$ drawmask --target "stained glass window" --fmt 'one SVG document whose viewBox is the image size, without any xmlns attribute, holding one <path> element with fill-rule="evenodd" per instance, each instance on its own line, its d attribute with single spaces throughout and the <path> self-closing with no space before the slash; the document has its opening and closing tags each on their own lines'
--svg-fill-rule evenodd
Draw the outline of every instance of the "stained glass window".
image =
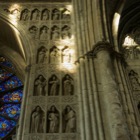
<svg viewBox="0 0 140 140">
<path fill-rule="evenodd" d="M 4 57 L 2 56 L 0 56 L 0 64 L 4 66 L 8 67 L 12 69 L 14 69 L 13 64 Z"/>
<path fill-rule="evenodd" d="M 12 66 L 14 65 L 4 57 L 0 56 L 0 139 L 6 137 L 4 136 L 9 136 L 10 132 L 14 132 L 12 130 L 15 128 L 20 115 L 21 103 L 23 95 L 23 85 L 20 79 L 16 76 L 14 70 L 16 69 Z"/>
</svg>

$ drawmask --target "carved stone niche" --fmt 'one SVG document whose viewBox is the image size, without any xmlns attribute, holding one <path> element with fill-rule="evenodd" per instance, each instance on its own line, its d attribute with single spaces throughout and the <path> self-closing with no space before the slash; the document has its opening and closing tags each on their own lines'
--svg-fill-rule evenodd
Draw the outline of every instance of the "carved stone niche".
<svg viewBox="0 0 140 140">
<path fill-rule="evenodd" d="M 51 29 L 51 39 L 54 40 L 60 39 L 60 30 L 58 26 L 54 25 Z"/>
<path fill-rule="evenodd" d="M 140 83 L 138 77 L 138 75 L 134 70 L 130 70 L 129 74 L 128 74 L 132 87 L 133 91 L 139 91 L 140 89 Z"/>
<path fill-rule="evenodd" d="M 21 13 L 20 18 L 20 20 L 25 21 L 29 20 L 30 14 L 29 16 L 30 12 L 28 9 L 24 9 Z"/>
<path fill-rule="evenodd" d="M 41 75 L 40 74 L 36 80 L 35 79 L 34 86 L 34 94 L 32 95 L 37 96 L 45 96 L 46 92 L 46 83 L 47 83 L 45 78 Z"/>
<path fill-rule="evenodd" d="M 47 9 L 43 9 L 45 10 L 42 10 L 41 16 L 41 20 L 46 21 L 44 20 L 49 20 L 50 18 L 50 11 Z"/>
<path fill-rule="evenodd" d="M 64 20 L 70 20 L 71 18 L 70 11 L 68 9 L 64 8 L 61 13 L 61 19 Z"/>
<path fill-rule="evenodd" d="M 71 37 L 71 28 L 67 25 L 66 25 L 62 27 L 61 32 L 61 38 L 64 39 L 70 39 Z"/>
<path fill-rule="evenodd" d="M 37 56 L 37 63 L 44 63 L 47 59 L 47 49 L 43 46 L 42 46 L 38 49 Z"/>
<path fill-rule="evenodd" d="M 30 27 L 29 30 L 30 33 L 33 38 L 36 38 L 36 36 L 38 29 L 37 27 L 33 25 L 33 26 Z"/>
<path fill-rule="evenodd" d="M 67 96 L 74 95 L 74 82 L 72 78 L 71 79 L 70 75 L 67 74 L 63 77 L 62 82 L 62 95 Z"/>
<path fill-rule="evenodd" d="M 34 110 L 32 111 L 30 121 L 30 133 L 44 133 L 44 129 L 45 115 L 44 111 L 42 110 L 40 106 L 36 106 Z"/>
<path fill-rule="evenodd" d="M 49 62 L 52 64 L 58 64 L 60 61 L 60 50 L 55 46 L 53 46 L 50 50 L 50 56 L 49 54 L 50 59 L 49 57 Z"/>
<path fill-rule="evenodd" d="M 62 116 L 62 129 L 63 133 L 76 133 L 76 113 L 68 104 L 63 111 Z"/>
<path fill-rule="evenodd" d="M 39 20 L 40 18 L 40 11 L 38 9 L 34 9 L 31 13 L 31 15 L 30 19 L 33 20 Z"/>
<path fill-rule="evenodd" d="M 49 89 L 48 90 L 48 95 L 51 96 L 55 96 L 59 95 L 59 90 L 60 84 L 59 80 L 56 75 L 52 75 L 48 81 L 48 85 Z"/>
<path fill-rule="evenodd" d="M 55 9 L 52 10 L 52 15 L 51 13 L 52 18 L 50 19 L 55 20 L 59 20 L 60 18 L 60 11 L 59 10 L 55 8 Z"/>
<path fill-rule="evenodd" d="M 49 35 L 48 31 L 49 33 L 49 28 L 46 26 L 44 26 L 40 28 L 40 33 L 39 37 L 40 35 L 40 40 L 45 41 L 49 40 Z"/>
<path fill-rule="evenodd" d="M 62 50 L 62 63 L 70 63 L 72 58 L 71 52 L 69 47 L 67 46 L 65 46 Z"/>
<path fill-rule="evenodd" d="M 47 133 L 59 133 L 60 129 L 59 131 L 60 127 L 60 116 L 59 112 L 53 104 L 47 112 Z"/>
</svg>

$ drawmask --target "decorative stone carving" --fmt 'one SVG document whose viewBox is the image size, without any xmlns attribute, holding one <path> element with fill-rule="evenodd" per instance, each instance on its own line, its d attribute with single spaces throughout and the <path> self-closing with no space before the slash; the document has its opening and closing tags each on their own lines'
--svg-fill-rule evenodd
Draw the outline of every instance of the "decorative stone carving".
<svg viewBox="0 0 140 140">
<path fill-rule="evenodd" d="M 43 46 L 38 49 L 37 59 L 37 63 L 43 63 L 47 58 L 47 54 L 46 56 L 47 49 Z"/>
<path fill-rule="evenodd" d="M 35 26 L 33 26 L 29 28 L 29 31 L 33 38 L 37 37 L 36 36 L 36 35 L 38 28 Z"/>
<path fill-rule="evenodd" d="M 60 53 L 59 49 L 55 46 L 50 50 L 50 63 L 55 64 L 59 62 L 60 62 Z"/>
<path fill-rule="evenodd" d="M 51 106 L 50 109 L 47 114 L 47 132 L 50 133 L 58 133 L 59 131 L 59 125 L 60 121 L 59 123 L 60 119 L 59 121 L 60 116 L 59 118 L 59 113 L 55 106 Z"/>
<path fill-rule="evenodd" d="M 20 20 L 27 21 L 29 18 L 29 10 L 28 9 L 24 9 L 21 13 Z"/>
<path fill-rule="evenodd" d="M 127 59 L 132 60 L 136 59 L 140 59 L 140 47 L 138 46 L 134 47 L 132 47 L 126 48 L 124 50 L 124 57 Z"/>
<path fill-rule="evenodd" d="M 69 95 L 73 95 L 74 93 L 74 88 L 73 79 L 68 75 L 67 75 L 63 78 L 62 82 L 63 80 L 63 95 L 65 96 Z"/>
<path fill-rule="evenodd" d="M 19 19 L 20 17 L 20 11 L 17 9 L 15 9 L 10 12 L 14 17 L 15 17 Z"/>
<path fill-rule="evenodd" d="M 70 63 L 71 61 L 71 56 L 72 58 L 71 54 L 70 49 L 68 46 L 65 46 L 62 50 L 62 62 L 65 63 Z"/>
<path fill-rule="evenodd" d="M 52 9 L 52 20 L 59 20 L 60 18 L 60 11 L 58 9 L 54 9 L 53 11 Z"/>
<path fill-rule="evenodd" d="M 52 27 L 51 35 L 51 39 L 54 40 L 59 39 L 60 38 L 60 34 L 59 27 L 55 26 Z"/>
<path fill-rule="evenodd" d="M 66 20 L 70 20 L 71 16 L 70 15 L 70 11 L 68 9 L 64 9 L 62 12 L 61 19 Z"/>
<path fill-rule="evenodd" d="M 48 9 L 44 9 L 42 12 L 41 16 L 41 20 L 49 20 L 50 16 L 50 11 Z"/>
<path fill-rule="evenodd" d="M 36 80 L 35 79 L 34 88 L 34 96 L 39 96 L 43 95 L 44 96 L 46 92 L 45 91 L 46 82 L 45 78 L 41 75 L 40 74 Z"/>
<path fill-rule="evenodd" d="M 140 81 L 139 83 L 138 75 L 135 71 L 131 70 L 128 75 L 129 75 L 130 81 L 131 81 L 132 89 L 135 91 L 140 90 Z"/>
<path fill-rule="evenodd" d="M 37 106 L 33 111 L 31 115 L 30 131 L 30 133 L 43 133 L 44 131 L 44 113 L 40 106 Z"/>
<path fill-rule="evenodd" d="M 4 9 L 5 12 L 9 14 L 10 14 L 10 10 L 8 9 Z"/>
<path fill-rule="evenodd" d="M 51 96 L 55 96 L 59 94 L 59 82 L 58 78 L 54 75 L 49 79 L 49 84 L 48 88 L 49 86 L 49 91 L 48 95 Z"/>
<path fill-rule="evenodd" d="M 75 133 L 76 131 L 76 114 L 74 110 L 68 105 L 67 105 L 63 112 L 63 132 L 66 133 Z"/>
<path fill-rule="evenodd" d="M 48 40 L 49 38 L 48 32 L 49 28 L 47 26 L 43 26 L 40 30 L 40 40 L 44 41 L 42 40 Z"/>
<path fill-rule="evenodd" d="M 61 34 L 62 39 L 66 39 L 71 38 L 71 28 L 69 26 L 65 25 L 66 26 L 62 27 Z"/>
<path fill-rule="evenodd" d="M 40 11 L 38 9 L 34 9 L 31 14 L 31 20 L 39 20 L 40 18 Z"/>
</svg>

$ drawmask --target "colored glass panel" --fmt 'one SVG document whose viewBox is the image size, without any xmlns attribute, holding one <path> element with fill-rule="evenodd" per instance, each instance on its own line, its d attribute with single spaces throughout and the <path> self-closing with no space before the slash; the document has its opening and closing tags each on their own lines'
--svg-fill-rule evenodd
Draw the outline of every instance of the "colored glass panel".
<svg viewBox="0 0 140 140">
<path fill-rule="evenodd" d="M 23 90 L 21 88 L 20 90 L 12 91 L 14 92 L 9 92 L 2 97 L 3 102 L 6 102 L 4 103 L 9 102 L 16 102 L 14 103 L 19 102 L 21 102 L 23 94 Z"/>
<path fill-rule="evenodd" d="M 0 91 L 3 91 L 11 89 L 17 87 L 22 86 L 22 82 L 15 76 L 13 77 L 5 82 L 4 84 L 3 82 L 0 86 Z"/>
<path fill-rule="evenodd" d="M 10 68 L 14 69 L 14 68 L 11 62 L 10 62 L 4 57 L 0 56 L 0 64 Z"/>
<path fill-rule="evenodd" d="M 1 82 L 7 79 L 14 74 L 8 72 L 3 69 L 0 69 L 0 82 Z"/>
<path fill-rule="evenodd" d="M 19 104 L 7 104 L 3 105 L 0 109 L 0 114 L 5 115 L 3 116 L 8 116 L 9 117 L 17 120 L 19 118 L 20 110 L 21 105 Z"/>
<path fill-rule="evenodd" d="M 6 120 L 5 118 L 1 117 L 0 118 L 0 138 L 2 138 L 6 136 L 16 125 L 16 122 L 11 120 Z"/>
</svg>

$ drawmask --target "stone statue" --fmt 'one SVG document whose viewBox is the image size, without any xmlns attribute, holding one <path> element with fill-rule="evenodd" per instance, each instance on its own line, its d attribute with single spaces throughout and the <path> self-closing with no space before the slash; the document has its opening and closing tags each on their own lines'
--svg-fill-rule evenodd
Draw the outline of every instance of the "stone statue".
<svg viewBox="0 0 140 140">
<path fill-rule="evenodd" d="M 73 82 L 72 78 L 68 75 L 66 75 L 63 82 L 63 95 L 65 96 L 69 95 L 73 95 Z"/>
<path fill-rule="evenodd" d="M 33 27 L 29 28 L 29 31 L 32 37 L 35 38 L 36 36 L 36 35 L 38 28 L 35 26 L 31 26 Z"/>
<path fill-rule="evenodd" d="M 52 20 L 59 20 L 60 16 L 60 11 L 58 9 L 54 9 L 52 12 Z"/>
<path fill-rule="evenodd" d="M 48 29 L 45 25 L 41 30 L 40 35 L 40 40 L 48 40 L 48 36 L 49 38 L 48 33 Z"/>
<path fill-rule="evenodd" d="M 34 94 L 36 96 L 40 96 L 45 94 L 46 79 L 45 81 L 45 79 L 41 74 L 35 81 L 34 87 L 35 85 Z"/>
<path fill-rule="evenodd" d="M 71 53 L 69 47 L 66 46 L 62 51 L 62 62 L 64 63 L 67 62 L 65 63 L 70 63 L 71 61 Z"/>
<path fill-rule="evenodd" d="M 37 63 L 43 63 L 47 57 L 46 55 L 47 49 L 45 47 L 41 47 L 38 52 Z"/>
<path fill-rule="evenodd" d="M 132 86 L 133 90 L 135 91 L 136 90 L 140 90 L 140 82 L 138 80 L 138 74 L 132 70 L 129 72 L 129 76 Z"/>
<path fill-rule="evenodd" d="M 50 61 L 51 63 L 55 63 L 59 62 L 59 58 L 60 60 L 59 56 L 60 57 L 59 49 L 55 47 L 54 47 L 50 53 Z"/>
<path fill-rule="evenodd" d="M 37 106 L 34 110 L 31 115 L 31 122 L 30 126 L 31 124 L 30 128 L 30 132 L 33 133 L 43 133 L 44 131 L 44 113 L 41 108 L 42 107 Z"/>
<path fill-rule="evenodd" d="M 29 10 L 28 9 L 24 9 L 21 13 L 21 15 L 20 20 L 24 20 L 25 21 L 29 19 Z"/>
<path fill-rule="evenodd" d="M 59 28 L 56 26 L 55 25 L 52 29 L 51 36 L 52 41 L 53 40 L 61 38 L 60 37 Z"/>
<path fill-rule="evenodd" d="M 49 15 L 50 11 L 48 9 L 44 9 L 46 10 L 43 10 L 41 18 L 41 20 L 49 20 Z"/>
<path fill-rule="evenodd" d="M 66 39 L 71 38 L 71 28 L 69 26 L 65 26 L 62 28 L 61 35 L 62 39 Z"/>
<path fill-rule="evenodd" d="M 59 131 L 59 114 L 56 108 L 54 107 L 56 106 L 51 106 L 50 110 L 48 112 L 48 120 L 47 118 L 48 122 L 47 120 L 48 126 L 47 124 L 48 128 L 48 133 L 58 133 Z"/>
<path fill-rule="evenodd" d="M 49 88 L 50 86 L 49 94 L 50 96 L 54 96 L 58 95 L 59 91 L 59 81 L 55 75 L 53 75 L 51 79 L 49 81 Z"/>
<path fill-rule="evenodd" d="M 63 116 L 64 116 L 64 132 L 67 133 L 75 133 L 76 131 L 76 115 L 74 110 L 73 112 L 73 110 L 70 106 L 66 106 L 66 108 L 65 108 Z"/>
<path fill-rule="evenodd" d="M 37 9 L 35 9 L 32 13 L 31 20 L 39 20 L 40 15 L 40 11 Z"/>
</svg>

